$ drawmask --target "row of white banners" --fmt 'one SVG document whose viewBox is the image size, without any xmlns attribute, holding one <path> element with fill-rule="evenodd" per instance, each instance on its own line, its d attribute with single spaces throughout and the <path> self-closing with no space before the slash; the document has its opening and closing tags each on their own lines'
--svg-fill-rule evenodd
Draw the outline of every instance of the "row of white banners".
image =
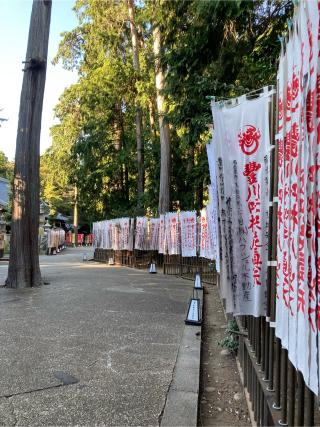
<svg viewBox="0 0 320 427">
<path fill-rule="evenodd" d="M 62 229 L 50 229 L 47 231 L 48 241 L 48 248 L 57 248 L 65 244 L 65 231 Z"/>
<path fill-rule="evenodd" d="M 288 41 L 281 54 L 278 73 L 278 109 L 279 113 L 277 134 L 278 152 L 278 217 L 276 327 L 276 334 L 281 340 L 282 346 L 288 349 L 289 358 L 295 367 L 302 372 L 306 383 L 311 390 L 317 394 L 319 389 L 320 353 L 319 345 L 320 313 L 320 239 L 320 111 L 319 10 L 320 2 L 313 0 L 301 1 L 295 12 L 293 29 Z"/>
<path fill-rule="evenodd" d="M 93 244 L 96 248 L 120 250 L 155 250 L 163 254 L 176 255 L 180 254 L 184 257 L 192 257 L 198 254 L 202 257 L 215 260 L 219 271 L 219 257 L 218 242 L 215 237 L 217 234 L 217 224 L 214 213 L 213 204 L 209 203 L 205 208 L 201 210 L 200 217 L 197 217 L 196 211 L 182 211 L 179 213 L 170 212 L 157 218 L 137 217 L 135 220 L 131 218 L 122 218 L 97 222 L 93 224 Z"/>
<path fill-rule="evenodd" d="M 278 109 L 276 144 L 278 155 L 277 275 L 276 284 L 276 306 L 275 333 L 281 340 L 282 346 L 287 349 L 290 361 L 303 375 L 306 385 L 318 395 L 320 372 L 320 218 L 320 97 L 319 2 L 315 0 L 302 1 L 296 6 L 292 29 L 288 41 L 281 54 L 278 75 Z M 271 177 L 269 159 L 271 150 L 269 130 L 269 110 L 272 93 L 266 88 L 259 98 L 248 100 L 246 96 L 226 102 L 212 102 L 214 128 L 212 141 L 207 148 L 212 186 L 217 189 L 220 225 L 221 253 L 221 293 L 226 302 L 227 311 L 237 315 L 266 316 L 266 291 L 268 260 L 269 185 Z"/>
</svg>

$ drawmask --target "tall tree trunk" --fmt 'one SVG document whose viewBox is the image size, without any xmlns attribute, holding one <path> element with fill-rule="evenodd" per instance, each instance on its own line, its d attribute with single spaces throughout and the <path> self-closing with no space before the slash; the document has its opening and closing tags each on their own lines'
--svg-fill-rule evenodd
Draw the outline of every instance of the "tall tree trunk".
<svg viewBox="0 0 320 427">
<path fill-rule="evenodd" d="M 115 117 L 113 122 L 113 126 L 114 132 L 113 131 L 114 139 L 114 147 L 116 151 L 120 151 L 122 147 L 122 142 L 123 136 L 122 129 L 123 129 L 122 122 L 121 105 L 117 102 L 115 105 Z"/>
<path fill-rule="evenodd" d="M 115 116 L 113 124 L 114 146 L 115 149 L 118 153 L 124 149 L 124 135 L 123 118 L 121 109 L 121 105 L 118 101 L 115 105 Z M 126 194 L 125 171 L 125 167 L 122 163 L 120 167 L 119 189 L 122 193 L 125 200 L 127 200 Z"/>
<path fill-rule="evenodd" d="M 140 106 L 137 101 L 136 106 L 136 131 L 137 153 L 138 179 L 137 185 L 138 207 L 138 212 L 143 214 L 143 205 L 142 198 L 144 190 L 144 153 L 142 137 L 142 111 Z M 130 23 L 131 34 L 133 55 L 133 62 L 134 68 L 138 76 L 140 73 L 139 50 L 139 45 L 138 34 L 135 22 L 135 11 L 134 0 L 128 0 L 128 8 Z"/>
<path fill-rule="evenodd" d="M 165 107 L 165 100 L 162 91 L 164 87 L 164 74 L 161 65 L 160 55 L 161 43 L 161 35 L 159 27 L 155 26 L 153 30 L 153 47 L 155 58 L 156 85 L 157 95 L 157 107 L 159 120 L 160 138 L 160 151 L 161 155 L 160 176 L 159 201 L 159 214 L 162 214 L 170 210 L 170 168 L 171 160 L 170 133 L 169 127 L 165 119 L 166 108 Z"/>
<path fill-rule="evenodd" d="M 124 196 L 125 200 L 128 205 L 129 201 L 129 172 L 127 163 L 124 159 L 124 163 L 122 165 L 123 186 Z M 124 124 L 122 119 L 121 123 L 122 135 L 122 149 L 125 155 L 126 146 L 125 134 L 124 129 Z M 125 160 L 125 156 L 123 157 Z"/>
<path fill-rule="evenodd" d="M 78 214 L 78 190 L 77 185 L 75 185 L 74 190 L 74 200 L 73 219 L 74 233 L 75 243 L 75 247 L 77 247 L 78 243 L 78 227 L 79 223 Z"/>
<path fill-rule="evenodd" d="M 149 118 L 150 128 L 150 132 L 155 142 L 157 139 L 157 132 L 155 124 L 155 108 L 152 99 L 149 99 Z"/>
<path fill-rule="evenodd" d="M 39 168 L 41 120 L 46 74 L 46 66 L 52 1 L 48 0 L 34 0 L 32 8 L 24 74 L 20 102 L 19 118 L 16 145 L 13 191 L 13 202 L 11 246 L 8 275 L 6 285 L 12 288 L 18 288 L 40 286 L 42 281 L 39 263 L 38 235 L 40 206 L 39 199 Z"/>
</svg>

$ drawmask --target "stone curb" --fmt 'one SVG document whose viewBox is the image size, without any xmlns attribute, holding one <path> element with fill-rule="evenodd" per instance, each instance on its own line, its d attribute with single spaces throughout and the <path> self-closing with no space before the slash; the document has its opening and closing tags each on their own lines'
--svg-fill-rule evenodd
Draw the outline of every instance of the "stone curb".
<svg viewBox="0 0 320 427">
<path fill-rule="evenodd" d="M 201 326 L 185 325 L 178 352 L 176 363 L 174 368 L 172 381 L 169 387 L 162 417 L 160 423 L 160 427 L 170 427 L 175 426 L 196 427 L 198 415 L 198 404 L 200 372 L 201 336 Z M 198 296 L 201 301 L 201 313 L 203 305 L 203 291 L 199 291 Z M 186 301 L 186 313 L 188 306 L 188 301 Z"/>
</svg>

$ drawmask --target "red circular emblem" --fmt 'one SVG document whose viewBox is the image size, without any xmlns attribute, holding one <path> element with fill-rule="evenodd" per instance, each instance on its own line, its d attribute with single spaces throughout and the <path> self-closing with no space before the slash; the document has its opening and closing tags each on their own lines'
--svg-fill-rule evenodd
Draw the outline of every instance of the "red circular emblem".
<svg viewBox="0 0 320 427">
<path fill-rule="evenodd" d="M 245 125 L 243 131 L 238 134 L 238 138 L 240 147 L 243 153 L 247 155 L 251 155 L 255 153 L 259 147 L 259 145 L 261 134 L 260 130 L 255 128 L 253 125 Z"/>
</svg>

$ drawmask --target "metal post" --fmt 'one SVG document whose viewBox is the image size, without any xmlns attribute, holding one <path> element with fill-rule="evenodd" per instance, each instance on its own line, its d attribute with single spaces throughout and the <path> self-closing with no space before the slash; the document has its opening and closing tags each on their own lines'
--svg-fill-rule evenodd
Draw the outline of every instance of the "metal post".
<svg viewBox="0 0 320 427">
<path fill-rule="evenodd" d="M 256 377 L 253 365 L 251 365 L 252 367 L 252 399 L 251 397 L 253 411 L 254 413 L 254 418 L 256 422 L 256 406 L 257 400 L 256 402 L 257 388 Z"/>
<path fill-rule="evenodd" d="M 288 425 L 287 418 L 287 359 L 287 350 L 282 348 L 281 353 L 281 419 L 279 422 L 280 425 L 284 426 Z"/>
<path fill-rule="evenodd" d="M 314 425 L 314 395 L 310 389 L 306 387 L 305 392 L 305 425 L 308 426 L 313 427 Z"/>
<path fill-rule="evenodd" d="M 261 321 L 261 371 L 264 372 L 265 368 L 265 337 L 266 321 L 264 316 Z"/>
<path fill-rule="evenodd" d="M 260 396 L 261 392 L 260 385 L 258 378 L 256 377 L 257 388 L 256 395 L 256 420 L 259 425 L 260 413 Z"/>
<path fill-rule="evenodd" d="M 256 318 L 256 360 L 257 358 L 256 363 L 259 365 L 261 365 L 261 317 L 257 317 L 259 318 Z"/>
<path fill-rule="evenodd" d="M 263 381 L 269 381 L 269 356 L 270 332 L 270 327 L 268 322 L 266 322 L 265 335 L 265 374 L 263 378 Z"/>
<path fill-rule="evenodd" d="M 242 366 L 244 378 L 244 387 L 247 388 L 248 388 L 248 379 L 247 362 L 247 352 L 245 342 L 245 338 L 243 338 L 243 366 Z"/>
<path fill-rule="evenodd" d="M 251 366 L 249 353 L 247 347 L 247 356 L 246 360 L 247 364 L 247 389 L 250 396 L 251 398 Z"/>
<path fill-rule="evenodd" d="M 295 370 L 291 362 L 289 360 L 288 363 L 288 423 L 289 427 L 294 425 L 295 405 L 295 383 L 296 379 Z"/>
<path fill-rule="evenodd" d="M 256 350 L 256 318 L 253 316 L 251 316 L 252 326 L 252 350 L 255 354 Z"/>
<path fill-rule="evenodd" d="M 274 328 L 271 328 L 270 326 L 270 332 L 269 339 L 270 337 L 269 352 L 269 384 L 267 388 L 268 391 L 274 391 L 273 379 L 274 367 L 274 339 L 275 333 Z"/>
<path fill-rule="evenodd" d="M 251 320 L 251 316 L 249 316 L 251 315 L 247 316 L 247 324 L 248 334 L 248 338 L 250 346 L 251 346 L 252 339 L 252 335 Z"/>
<path fill-rule="evenodd" d="M 273 176 L 270 185 L 270 190 L 271 196 L 269 200 L 273 202 L 272 209 L 272 233 L 270 233 L 271 237 L 271 256 L 269 259 L 274 262 L 277 260 L 277 229 L 278 207 L 277 199 L 278 193 L 278 145 L 275 139 L 275 123 L 278 116 L 278 93 L 272 96 L 270 106 L 271 110 L 270 117 L 270 138 L 274 146 L 271 155 L 271 172 Z M 272 265 L 270 268 L 271 272 L 270 289 L 270 312 L 269 314 L 271 321 L 275 321 L 276 301 L 276 265 Z"/>
<path fill-rule="evenodd" d="M 274 410 L 275 409 L 281 409 L 281 399 L 280 401 L 281 393 L 281 342 L 279 338 L 276 338 L 276 355 L 275 357 L 276 361 L 275 382 L 275 401 L 273 405 Z"/>
<path fill-rule="evenodd" d="M 266 425 L 265 424 L 264 420 L 265 404 L 264 393 L 262 388 L 261 387 L 260 398 L 260 421 L 259 425 L 262 426 Z"/>
<path fill-rule="evenodd" d="M 304 423 L 304 389 L 305 389 L 303 377 L 301 372 L 298 372 L 297 375 L 297 417 L 296 424 L 301 427 Z"/>
<path fill-rule="evenodd" d="M 272 261 L 276 248 L 274 248 L 274 243 L 276 243 L 276 236 L 277 230 L 274 226 L 274 217 L 276 213 L 273 207 L 273 200 L 274 196 L 277 196 L 277 190 L 275 176 L 277 172 L 277 165 L 275 162 L 275 150 L 272 149 L 270 159 L 270 174 L 272 177 L 269 184 L 270 185 L 269 200 L 269 217 L 268 224 L 269 222 L 268 255 L 268 261 Z M 272 270 L 274 267 L 268 264 L 267 275 L 267 303 L 266 316 L 270 319 L 271 311 L 271 305 L 273 304 L 272 297 Z M 274 137 L 275 133 L 274 126 L 274 117 L 275 95 L 273 95 L 270 102 L 269 107 L 269 124 L 270 140 L 272 145 L 274 145 Z"/>
</svg>

